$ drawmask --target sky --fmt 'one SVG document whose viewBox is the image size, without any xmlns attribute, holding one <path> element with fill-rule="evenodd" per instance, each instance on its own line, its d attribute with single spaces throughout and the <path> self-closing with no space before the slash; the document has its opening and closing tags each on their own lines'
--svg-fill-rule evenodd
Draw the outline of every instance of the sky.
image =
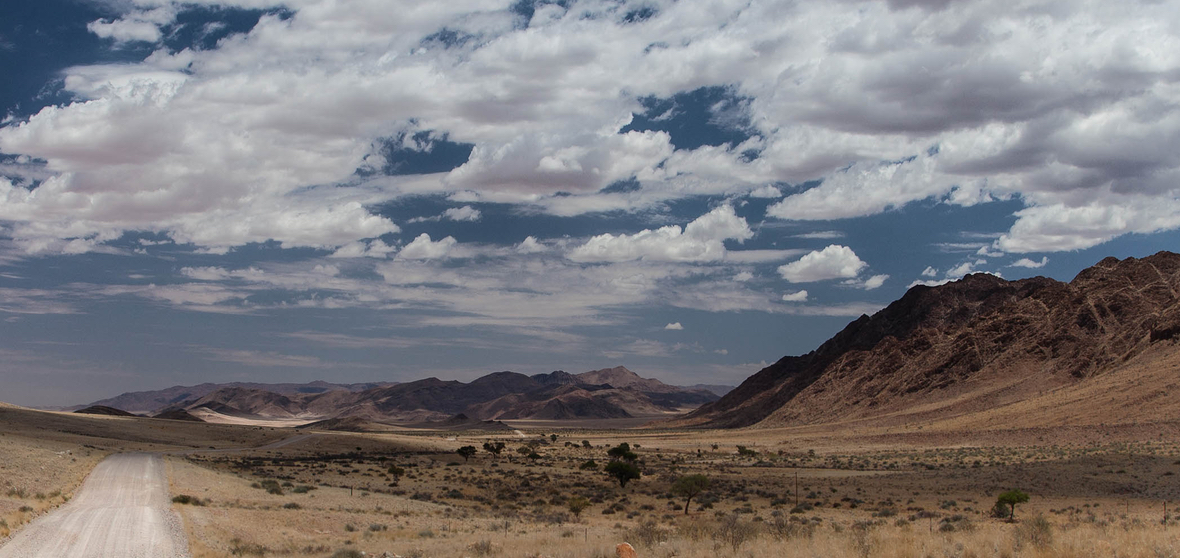
<svg viewBox="0 0 1180 558">
<path fill-rule="evenodd" d="M 129 391 L 206 382 L 405 381 L 432 376 L 466 381 L 494 371 L 577 372 L 619 365 L 673 384 L 737 384 L 769 362 L 810 351 L 861 314 L 872 314 L 917 284 L 937 285 L 978 271 L 1013 279 L 1042 275 L 1065 281 L 1106 256 L 1140 257 L 1180 247 L 1180 1 L 895 0 L 879 1 L 458 0 L 443 2 L 362 0 L 41 0 L 0 5 L 0 400 L 31 406 L 74 405 Z"/>
</svg>

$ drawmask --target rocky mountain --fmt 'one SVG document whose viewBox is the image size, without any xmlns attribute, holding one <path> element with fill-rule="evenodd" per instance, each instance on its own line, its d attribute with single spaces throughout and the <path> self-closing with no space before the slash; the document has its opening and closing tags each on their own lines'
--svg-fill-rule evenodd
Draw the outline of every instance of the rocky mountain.
<svg viewBox="0 0 1180 558">
<path fill-rule="evenodd" d="M 1075 393 L 1089 385 L 1106 385 L 1095 380 L 1127 369 L 1160 370 L 1153 362 L 1173 362 L 1180 353 L 1180 254 L 1162 252 L 1146 258 L 1104 259 L 1066 283 L 1043 277 L 1012 281 L 978 273 L 939 287 L 914 286 L 901 298 L 874 315 L 860 317 L 814 351 L 802 356 L 788 356 L 755 374 L 727 395 L 688 414 L 679 424 L 709 427 L 780 426 L 866 419 L 906 421 L 918 417 L 941 417 L 983 413 L 1049 393 Z M 1176 385 L 1173 379 L 1144 391 L 1142 400 L 1156 400 Z"/>
<path fill-rule="evenodd" d="M 674 387 L 654 379 L 645 379 L 621 366 L 574 375 L 561 371 L 530 376 L 508 371 L 489 374 L 467 383 L 429 378 L 406 383 L 375 385 L 362 390 L 339 384 L 341 389 L 307 389 L 311 385 L 275 384 L 285 387 L 281 392 L 265 388 L 266 384 L 207 385 L 125 395 L 109 400 L 139 406 L 154 402 L 163 404 L 145 411 L 173 410 L 196 411 L 200 409 L 239 419 L 295 419 L 313 421 L 356 419 L 351 422 L 325 422 L 320 426 L 335 428 L 372 428 L 374 424 L 439 422 L 463 413 L 475 422 L 506 418 L 519 419 L 529 418 L 558 420 L 582 418 L 618 418 L 665 415 L 716 400 L 718 396 L 709 391 Z"/>
<path fill-rule="evenodd" d="M 282 395 L 316 394 L 337 391 L 357 392 L 392 384 L 386 383 L 337 384 L 323 381 L 314 381 L 309 383 L 260 383 L 238 382 L 221 384 L 207 383 L 191 386 L 178 386 L 157 390 L 124 393 L 115 397 L 97 401 L 91 404 L 68 409 L 75 410 L 90 406 L 105 406 L 139 414 L 148 413 L 177 405 L 186 401 L 203 397 L 215 391 L 225 388 L 239 388 L 263 390 Z"/>
</svg>

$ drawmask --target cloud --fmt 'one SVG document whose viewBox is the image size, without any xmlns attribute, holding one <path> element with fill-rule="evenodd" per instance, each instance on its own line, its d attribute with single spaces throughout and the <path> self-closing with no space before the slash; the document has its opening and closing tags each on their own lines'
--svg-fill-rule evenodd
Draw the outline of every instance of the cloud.
<svg viewBox="0 0 1180 558">
<path fill-rule="evenodd" d="M 683 229 L 675 224 L 654 230 L 647 229 L 632 235 L 615 235 L 608 233 L 594 236 L 581 246 L 576 247 L 566 255 L 570 260 L 578 262 L 617 262 L 639 260 L 675 262 L 702 262 L 723 260 L 727 253 L 723 240 L 743 241 L 753 237 L 753 233 L 744 218 L 738 217 L 731 206 L 723 205 L 687 224 Z"/>
<path fill-rule="evenodd" d="M 782 191 L 771 185 L 766 185 L 766 186 L 753 190 L 748 194 L 750 197 L 757 198 L 767 198 L 774 199 L 782 197 Z"/>
<path fill-rule="evenodd" d="M 922 276 L 927 277 L 936 277 L 939 271 L 931 266 L 927 266 L 921 273 Z"/>
<path fill-rule="evenodd" d="M 863 288 L 867 290 L 873 290 L 882 286 L 889 277 L 887 274 L 880 274 L 878 275 L 874 275 L 864 281 Z"/>
<path fill-rule="evenodd" d="M 786 280 L 793 283 L 813 282 L 839 278 L 854 278 L 868 265 L 859 259 L 852 249 L 841 245 L 830 245 L 822 250 L 810 252 L 798 260 L 779 267 L 778 272 Z"/>
<path fill-rule="evenodd" d="M 788 302 L 804 302 L 808 300 L 808 292 L 805 290 L 801 290 L 796 292 L 782 295 L 782 300 Z"/>
<path fill-rule="evenodd" d="M 806 233 L 795 235 L 796 238 L 810 239 L 831 240 L 842 238 L 846 236 L 842 231 L 816 231 L 814 232 Z"/>
<path fill-rule="evenodd" d="M 158 43 L 163 36 L 158 26 L 171 23 L 175 20 L 176 12 L 170 7 L 161 7 L 151 10 L 141 10 L 130 13 L 121 18 L 109 21 L 105 20 L 97 20 L 89 23 L 86 28 L 100 38 L 114 39 L 116 43 L 141 42 Z"/>
<path fill-rule="evenodd" d="M 669 323 L 663 328 L 666 330 L 674 330 L 679 331 L 685 328 L 678 322 L 672 322 L 674 323 Z"/>
<path fill-rule="evenodd" d="M 443 216 L 449 220 L 458 221 L 466 221 L 470 222 L 479 221 L 482 216 L 481 211 L 470 206 L 465 206 L 458 208 L 451 208 L 444 211 Z"/>
<path fill-rule="evenodd" d="M 737 282 L 746 282 L 752 280 L 754 277 L 753 273 L 747 271 L 743 271 L 736 274 L 732 279 Z"/>
<path fill-rule="evenodd" d="M 420 260 L 427 260 L 445 258 L 450 253 L 457 243 L 455 238 L 448 236 L 438 241 L 432 241 L 430 235 L 426 233 L 422 233 L 398 252 L 397 258 L 401 259 Z"/>
<path fill-rule="evenodd" d="M 1048 257 L 1043 256 L 1039 262 L 1026 258 L 1022 258 L 1011 263 L 1008 267 L 1019 267 L 1032 269 L 1043 268 L 1048 262 Z"/>
<path fill-rule="evenodd" d="M 0 127 L 0 152 L 39 157 L 54 175 L 31 197 L 23 187 L 0 193 L 0 219 L 14 223 L 11 233 L 31 252 L 90 251 L 130 231 L 153 231 L 215 251 L 272 239 L 288 247 L 336 248 L 394 232 L 393 224 L 364 210 L 414 189 L 517 204 L 559 215 L 647 208 L 700 195 L 770 195 L 779 184 L 786 197 L 770 207 L 769 216 L 795 220 L 850 218 L 892 210 L 920 200 L 963 206 L 1015 198 L 1027 205 L 994 248 L 1015 253 L 1075 250 L 1131 234 L 1180 228 L 1175 191 L 1180 161 L 1173 148 L 1180 136 L 1172 79 L 1180 63 L 1170 22 L 1175 7 L 1166 2 L 1107 5 L 1065 2 L 1019 11 L 1002 2 L 889 2 L 660 4 L 658 18 L 623 23 L 615 3 L 546 4 L 526 26 L 506 6 L 447 2 L 395 11 L 379 0 L 340 3 L 299 0 L 284 15 L 264 15 L 253 29 L 206 49 L 160 50 L 137 62 L 66 68 L 62 93 L 75 100 Z M 715 113 L 717 122 L 744 122 L 745 142 L 677 150 L 669 131 L 625 130 L 645 98 L 662 98 L 708 86 L 727 86 L 739 99 L 740 120 Z M 377 168 L 383 139 L 427 131 L 474 148 L 458 168 L 400 182 L 384 177 L 358 178 L 357 168 Z M 271 6 L 254 0 L 185 3 L 153 0 L 117 19 L 92 22 L 91 32 L 119 41 L 159 41 L 161 28 L 193 4 L 255 8 Z M 602 191 L 612 183 L 635 179 L 637 192 Z M 442 28 L 468 40 L 446 43 L 433 36 Z M 318 223 L 307 230 L 286 224 L 305 219 Z"/>
<path fill-rule="evenodd" d="M 528 236 L 519 244 L 515 248 L 516 252 L 523 254 L 534 254 L 548 251 L 547 247 L 539 242 L 534 236 Z"/>
</svg>

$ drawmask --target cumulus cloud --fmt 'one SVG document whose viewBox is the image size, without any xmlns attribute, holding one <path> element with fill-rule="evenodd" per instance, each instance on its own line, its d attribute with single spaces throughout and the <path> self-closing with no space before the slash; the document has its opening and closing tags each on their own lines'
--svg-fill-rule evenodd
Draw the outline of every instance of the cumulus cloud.
<svg viewBox="0 0 1180 558">
<path fill-rule="evenodd" d="M 12 235 L 34 249 L 82 251 L 110 242 L 129 230 L 156 231 L 215 251 L 267 239 L 293 246 L 338 247 L 389 233 L 393 226 L 314 191 L 323 186 L 357 182 L 356 169 L 373 166 L 383 138 L 429 130 L 474 147 L 459 167 L 421 179 L 412 187 L 520 204 L 561 215 L 644 208 L 695 195 L 773 195 L 780 184 L 786 197 L 769 208 L 770 217 L 795 220 L 849 218 L 887 211 L 921 199 L 966 206 L 1015 197 L 1028 205 L 995 249 L 1018 253 L 1069 250 L 1092 246 L 1126 233 L 1180 228 L 1176 198 L 1180 159 L 1172 148 L 1180 138 L 1172 77 L 1180 66 L 1170 2 L 1120 4 L 1068 3 L 1014 10 L 1005 2 L 922 2 L 658 3 L 658 17 L 624 24 L 613 2 L 543 6 L 526 26 L 504 6 L 448 2 L 394 9 L 379 0 L 340 3 L 303 0 L 287 3 L 289 15 L 263 17 L 254 29 L 205 50 L 159 51 L 138 62 L 65 69 L 63 87 L 75 101 L 0 127 L 0 151 L 43 159 L 53 174 L 32 198 L 19 191 L 0 192 Z M 751 138 L 738 144 L 676 149 L 667 131 L 624 130 L 646 97 L 664 98 L 708 85 L 731 88 Z M 155 0 L 116 19 L 91 22 L 91 32 L 120 42 L 160 40 L 161 28 L 192 3 Z M 366 206 L 404 192 L 379 176 Z M 302 213 L 333 221 L 304 232 L 283 225 Z M 636 193 L 602 191 L 615 182 L 634 179 L 642 186 Z M 259 8 L 256 0 L 227 0 L 218 6 Z M 431 37 L 442 28 L 464 39 L 449 43 Z"/>
<path fill-rule="evenodd" d="M 782 296 L 782 300 L 788 302 L 804 302 L 808 300 L 808 292 L 805 290 L 801 290 L 796 292 L 785 294 Z"/>
<path fill-rule="evenodd" d="M 545 252 L 549 249 L 541 243 L 533 236 L 528 236 L 520 243 L 515 247 L 515 251 L 522 254 L 533 254 Z"/>
<path fill-rule="evenodd" d="M 779 267 L 778 272 L 786 280 L 793 283 L 813 282 L 841 278 L 855 278 L 867 265 L 849 247 L 838 245 L 830 245 L 822 250 L 809 252 L 798 260 Z"/>
<path fill-rule="evenodd" d="M 873 290 L 882 286 L 889 277 L 887 274 L 877 274 L 879 275 L 874 275 L 865 280 L 862 287 L 867 290 Z"/>
<path fill-rule="evenodd" d="M 617 262 L 639 260 L 681 262 L 696 262 L 717 261 L 725 258 L 727 251 L 724 245 L 724 240 L 735 240 L 741 242 L 754 236 L 745 219 L 737 216 L 732 206 L 723 205 L 687 224 L 683 229 L 675 224 L 654 230 L 649 229 L 630 235 L 615 235 L 607 233 L 590 238 L 586 243 L 571 250 L 566 257 L 576 262 Z"/>
<path fill-rule="evenodd" d="M 663 328 L 666 330 L 674 330 L 679 331 L 684 329 L 680 322 L 672 322 L 674 323 L 669 323 Z"/>
<path fill-rule="evenodd" d="M 426 233 L 422 233 L 398 252 L 397 258 L 401 259 L 422 260 L 427 260 L 445 258 L 457 244 L 457 240 L 450 236 L 437 241 L 432 241 L 430 235 Z"/>
<path fill-rule="evenodd" d="M 443 216 L 447 219 L 455 221 L 465 221 L 472 222 L 481 220 L 482 215 L 481 211 L 470 206 L 464 206 L 459 208 L 450 208 L 443 212 Z"/>
<path fill-rule="evenodd" d="M 1039 262 L 1028 258 L 1022 258 L 1011 263 L 1008 267 L 1019 267 L 1033 269 L 1043 268 L 1048 262 L 1048 257 L 1043 256 Z"/>
</svg>

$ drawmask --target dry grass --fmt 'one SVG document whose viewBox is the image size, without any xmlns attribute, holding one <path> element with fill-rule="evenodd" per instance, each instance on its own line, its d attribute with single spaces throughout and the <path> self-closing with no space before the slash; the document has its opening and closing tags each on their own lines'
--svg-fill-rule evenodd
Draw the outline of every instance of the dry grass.
<svg viewBox="0 0 1180 558">
<path fill-rule="evenodd" d="M 209 425 L 41 413 L 0 408 L 0 462 L 12 487 L 41 486 L 68 494 L 94 463 L 109 451 L 139 449 L 174 452 L 168 460 L 172 494 L 190 496 L 189 503 L 173 504 L 184 519 L 195 557 L 298 556 L 326 558 L 343 551 L 421 556 L 610 558 L 618 541 L 633 542 L 643 557 L 739 556 L 744 557 L 1072 557 L 1077 556 L 1180 557 L 1180 524 L 1160 525 L 1163 502 L 1180 511 L 1180 436 L 1136 438 L 1133 430 L 1107 430 L 1116 434 L 1094 441 L 1058 444 L 1070 431 L 1057 429 L 1042 441 L 1029 432 L 960 433 L 958 443 L 947 443 L 948 434 L 840 431 L 824 438 L 819 427 L 727 432 L 527 428 L 524 434 L 431 432 L 366 434 L 302 432 L 256 426 Z M 607 447 L 627 440 L 639 455 L 645 475 L 622 489 L 599 469 L 580 468 L 589 458 L 605 464 Z M 668 492 L 678 475 L 708 474 L 714 485 L 694 499 L 689 518 L 683 515 L 683 501 Z M 989 517 L 997 492 L 1013 488 L 1030 492 L 1033 501 L 1019 507 L 1017 524 Z M 480 446 L 491 438 L 508 444 L 499 458 L 482 451 L 468 462 L 452 452 L 462 445 Z M 570 498 L 584 498 L 591 503 L 576 519 L 568 510 Z M 531 460 L 515 450 L 531 441 L 539 458 Z M 1166 433 L 1167 424 L 1137 425 Z M 987 435 L 1001 442 L 967 444 Z M 738 455 L 737 444 L 749 447 L 748 455 Z"/>
<path fill-rule="evenodd" d="M 81 484 L 88 473 L 108 452 L 73 443 L 48 441 L 15 436 L 0 429 L 0 542 L 8 537 L 10 533 L 36 516 L 67 501 Z"/>
</svg>

